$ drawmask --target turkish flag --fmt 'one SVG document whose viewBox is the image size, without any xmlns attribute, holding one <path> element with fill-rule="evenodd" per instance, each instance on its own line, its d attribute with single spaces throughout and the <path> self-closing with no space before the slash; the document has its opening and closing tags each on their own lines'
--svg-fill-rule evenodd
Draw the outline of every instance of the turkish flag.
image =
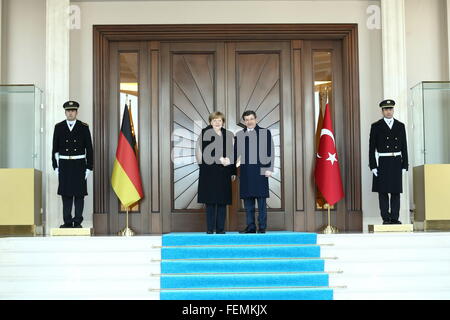
<svg viewBox="0 0 450 320">
<path fill-rule="evenodd" d="M 344 197 L 343 187 L 341 177 L 338 159 L 337 155 L 336 146 L 329 109 L 329 105 L 327 103 L 325 111 L 322 128 L 320 132 L 320 138 L 318 150 L 316 156 L 315 178 L 317 187 L 330 206 L 333 205 Z"/>
</svg>

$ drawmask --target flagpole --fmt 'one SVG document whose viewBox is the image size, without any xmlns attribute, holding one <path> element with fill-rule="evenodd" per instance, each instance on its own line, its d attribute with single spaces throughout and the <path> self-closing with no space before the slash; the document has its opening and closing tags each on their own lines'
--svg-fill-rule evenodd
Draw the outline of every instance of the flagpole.
<svg viewBox="0 0 450 320">
<path fill-rule="evenodd" d="M 331 225 L 331 221 L 330 208 L 331 206 L 327 203 L 323 206 L 326 207 L 328 210 L 328 223 L 327 227 L 326 227 L 321 231 L 325 234 L 331 234 L 338 233 L 339 231 L 336 227 L 332 226 Z"/>
<path fill-rule="evenodd" d="M 119 232 L 119 235 L 122 236 L 133 236 L 135 235 L 134 231 L 130 228 L 129 227 L 129 207 L 127 207 L 126 210 L 126 227 Z"/>
</svg>

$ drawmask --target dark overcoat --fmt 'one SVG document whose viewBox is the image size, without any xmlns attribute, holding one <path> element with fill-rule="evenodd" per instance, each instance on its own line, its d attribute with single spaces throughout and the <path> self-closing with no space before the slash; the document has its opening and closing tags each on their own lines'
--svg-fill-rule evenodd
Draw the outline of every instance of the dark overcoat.
<svg viewBox="0 0 450 320">
<path fill-rule="evenodd" d="M 373 175 L 372 191 L 384 193 L 402 193 L 402 169 L 408 170 L 408 156 L 406 134 L 405 125 L 401 122 L 395 119 L 391 130 L 383 119 L 372 124 L 370 133 L 369 144 L 369 165 L 371 170 L 377 167 L 378 176 Z M 401 152 L 400 156 L 379 157 L 378 164 L 376 159 L 375 150 L 379 153 L 390 153 Z"/>
<path fill-rule="evenodd" d="M 87 195 L 87 188 L 85 176 L 86 169 L 93 170 L 93 152 L 92 141 L 89 126 L 85 123 L 77 120 L 71 132 L 68 126 L 66 120 L 55 125 L 53 137 L 52 159 L 53 169 L 59 168 L 58 180 L 59 178 L 58 194 L 65 196 L 83 196 Z M 59 153 L 59 156 L 74 156 L 85 155 L 85 159 L 61 159 L 57 160 L 56 153 Z"/>
<path fill-rule="evenodd" d="M 240 196 L 241 199 L 250 198 L 269 198 L 269 180 L 265 175 L 265 171 L 274 171 L 274 144 L 270 130 L 262 128 L 257 125 L 253 131 L 248 131 L 246 128 L 238 132 L 235 139 L 235 151 L 236 161 L 240 157 L 240 174 L 239 178 Z"/>
<path fill-rule="evenodd" d="M 198 203 L 229 205 L 232 201 L 231 176 L 236 174 L 236 170 L 233 153 L 234 152 L 233 145 L 234 136 L 232 132 L 221 128 L 222 136 L 217 135 L 211 125 L 203 129 L 196 146 L 201 149 L 201 158 L 199 162 Z M 228 157 L 231 162 L 229 166 L 224 166 L 219 159 Z"/>
</svg>

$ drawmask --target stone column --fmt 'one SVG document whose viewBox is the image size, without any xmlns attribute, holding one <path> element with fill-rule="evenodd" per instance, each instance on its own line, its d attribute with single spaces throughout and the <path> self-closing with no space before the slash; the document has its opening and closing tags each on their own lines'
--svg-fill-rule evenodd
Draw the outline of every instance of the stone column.
<svg viewBox="0 0 450 320">
<path fill-rule="evenodd" d="M 384 99 L 392 99 L 396 101 L 395 113 L 394 117 L 404 123 L 408 127 L 408 115 L 409 107 L 407 103 L 407 96 L 408 92 L 406 66 L 405 21 L 405 0 L 381 0 L 382 32 L 383 79 L 383 87 Z M 409 172 L 403 175 L 403 191 L 401 198 L 400 220 L 404 223 L 410 223 L 410 217 L 409 190 L 408 177 L 412 175 L 412 166 L 410 165 Z M 409 146 L 413 141 L 408 140 Z"/>
<path fill-rule="evenodd" d="M 55 123 L 64 120 L 64 113 L 62 107 L 63 103 L 69 99 L 69 59 L 70 39 L 69 35 L 70 31 L 68 25 L 70 0 L 46 0 L 46 88 L 45 92 L 46 108 L 46 122 L 45 127 L 46 131 L 45 170 L 46 187 L 45 188 L 46 195 L 45 199 L 46 203 L 45 216 L 46 223 L 45 230 L 46 234 L 49 234 L 51 228 L 59 227 L 62 222 L 62 204 L 60 196 L 57 195 L 58 182 L 57 177 L 52 168 L 51 155 L 53 132 Z"/>
</svg>

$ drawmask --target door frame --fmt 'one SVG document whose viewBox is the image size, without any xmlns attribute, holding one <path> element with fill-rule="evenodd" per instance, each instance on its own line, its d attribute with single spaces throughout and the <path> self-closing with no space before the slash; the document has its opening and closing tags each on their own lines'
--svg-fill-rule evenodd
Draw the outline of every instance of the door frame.
<svg viewBox="0 0 450 320">
<path fill-rule="evenodd" d="M 153 80 L 159 80 L 159 43 L 163 41 L 221 41 L 291 40 L 291 58 L 301 51 L 303 40 L 342 40 L 343 68 L 343 101 L 347 111 L 343 114 L 346 131 L 346 137 L 344 141 L 344 156 L 347 162 L 347 179 L 345 182 L 346 216 L 353 216 L 345 221 L 347 231 L 362 231 L 362 226 L 360 117 L 358 43 L 358 24 L 201 24 L 173 25 L 93 25 L 93 32 L 93 119 L 94 161 L 96 168 L 94 172 L 94 226 L 109 226 L 110 193 L 113 192 L 110 186 L 111 167 L 106 160 L 111 148 L 108 123 L 109 91 L 109 58 L 110 46 L 113 41 L 148 41 L 150 53 L 149 58 L 151 62 L 149 77 Z M 151 233 L 159 234 L 169 231 L 163 230 L 162 217 L 161 188 L 160 174 L 161 160 L 157 152 L 151 163 L 151 186 L 147 194 L 152 197 L 150 227 Z M 159 119 L 158 81 L 151 81 L 151 113 L 153 119 Z M 299 211 L 295 208 L 294 213 L 294 231 L 301 231 L 306 211 Z M 292 105 L 303 105 L 305 101 L 305 93 L 294 88 L 292 98 Z M 152 143 L 159 151 L 159 125 L 152 128 Z M 96 234 L 110 234 L 109 230 L 96 227 Z M 299 76 L 294 73 L 293 84 L 300 79 L 294 79 Z M 298 181 L 294 185 L 296 195 Z M 303 185 L 308 185 L 303 181 Z"/>
</svg>

